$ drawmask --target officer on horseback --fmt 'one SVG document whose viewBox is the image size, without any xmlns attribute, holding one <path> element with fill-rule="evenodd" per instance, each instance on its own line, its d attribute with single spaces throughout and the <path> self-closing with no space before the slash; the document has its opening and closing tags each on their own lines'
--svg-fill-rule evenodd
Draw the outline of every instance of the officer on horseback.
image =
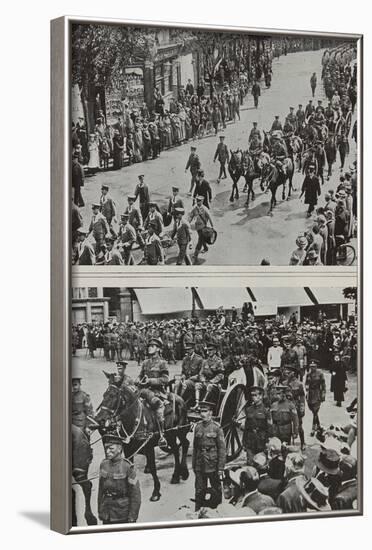
<svg viewBox="0 0 372 550">
<path fill-rule="evenodd" d="M 151 338 L 148 343 L 147 351 L 149 358 L 143 362 L 140 374 L 135 384 L 140 388 L 139 392 L 139 396 L 145 399 L 150 406 L 156 413 L 157 420 L 159 425 L 159 432 L 160 436 L 158 444 L 160 448 L 167 446 L 167 442 L 164 436 L 164 412 L 165 406 L 164 401 L 167 396 L 166 386 L 169 382 L 169 373 L 166 361 L 162 359 L 160 355 L 163 345 L 161 338 Z"/>
<path fill-rule="evenodd" d="M 93 417 L 94 412 L 93 407 L 91 401 L 90 395 L 81 389 L 81 382 L 82 378 L 79 376 L 73 376 L 72 379 L 72 424 L 80 428 L 84 431 L 87 425 L 88 417 Z"/>
<path fill-rule="evenodd" d="M 207 402 L 212 402 L 216 404 L 217 398 L 217 391 L 224 377 L 224 368 L 222 360 L 216 353 L 217 343 L 210 341 L 207 346 L 208 356 L 203 362 L 198 381 L 195 386 L 196 402 L 199 402 L 201 392 L 207 391 L 204 398 Z"/>
<path fill-rule="evenodd" d="M 249 139 L 249 144 L 256 139 L 260 144 L 262 142 L 262 138 L 260 130 L 257 127 L 257 122 L 253 122 L 253 127 L 250 132 Z"/>
<path fill-rule="evenodd" d="M 184 347 L 186 354 L 183 360 L 181 370 L 181 381 L 177 389 L 177 393 L 187 401 L 187 393 L 194 394 L 197 382 L 199 382 L 199 377 L 203 364 L 203 358 L 194 351 L 194 342 L 189 341 L 184 344 Z M 199 393 L 196 397 L 196 402 L 195 409 L 199 406 Z"/>
</svg>

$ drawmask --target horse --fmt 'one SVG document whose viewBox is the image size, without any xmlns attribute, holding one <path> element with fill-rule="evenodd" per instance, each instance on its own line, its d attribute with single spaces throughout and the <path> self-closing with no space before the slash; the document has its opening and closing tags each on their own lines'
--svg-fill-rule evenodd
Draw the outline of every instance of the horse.
<svg viewBox="0 0 372 550">
<path fill-rule="evenodd" d="M 268 214 L 271 215 L 273 209 L 277 203 L 276 198 L 276 194 L 277 188 L 281 185 L 283 185 L 282 196 L 282 200 L 288 200 L 291 195 L 292 187 L 293 189 L 292 182 L 294 171 L 294 167 L 293 163 L 291 159 L 287 157 L 284 160 L 282 164 L 282 171 L 279 171 L 279 169 L 275 162 L 271 162 L 265 173 L 264 179 L 267 183 L 268 188 L 271 192 L 271 196 L 270 207 Z M 285 196 L 286 186 L 286 182 L 288 178 L 289 184 L 289 188 L 287 198 Z"/>
<path fill-rule="evenodd" d="M 233 184 L 230 198 L 230 202 L 234 202 L 234 190 L 235 192 L 235 199 L 238 200 L 239 198 L 238 182 L 240 178 L 244 173 L 242 158 L 242 152 L 239 148 L 235 151 L 230 151 L 230 159 L 228 165 L 228 169 L 230 176 L 233 180 Z"/>
<path fill-rule="evenodd" d="M 72 475 L 76 484 L 80 485 L 84 495 L 85 501 L 85 511 L 84 515 L 87 525 L 97 525 L 97 519 L 94 515 L 91 508 L 91 502 L 92 484 L 88 477 L 88 471 L 93 457 L 89 439 L 85 432 L 79 427 L 72 424 Z M 76 494 L 74 489 L 72 487 L 72 525 L 77 527 L 76 502 Z"/>
<path fill-rule="evenodd" d="M 155 448 L 158 444 L 160 436 L 157 421 L 153 412 L 130 385 L 123 384 L 119 388 L 115 382 L 115 375 L 105 373 L 109 383 L 98 411 L 95 418 L 100 427 L 100 433 L 104 433 L 114 428 L 120 436 L 123 436 L 123 448 L 125 456 L 132 462 L 135 454 L 143 454 L 147 460 L 145 472 L 151 473 L 154 485 L 150 501 L 155 502 L 159 500 L 161 496 L 160 490 L 161 486 L 157 473 L 155 457 Z M 170 483 L 177 484 L 182 480 L 188 479 L 189 475 L 187 464 L 187 455 L 189 444 L 187 437 L 190 427 L 187 418 L 187 408 L 182 398 L 175 394 L 169 394 L 165 409 L 164 435 L 174 459 L 174 469 Z M 182 451 L 181 461 L 180 458 L 178 440 Z"/>
<path fill-rule="evenodd" d="M 328 169 L 327 180 L 329 180 L 331 175 L 332 175 L 332 167 L 336 160 L 337 153 L 336 142 L 334 134 L 329 133 L 328 137 L 326 141 L 324 148 L 327 160 L 328 165 Z"/>
<path fill-rule="evenodd" d="M 255 195 L 253 185 L 254 180 L 261 177 L 261 171 L 257 171 L 255 161 L 251 154 L 247 151 L 242 153 L 243 165 L 244 168 L 243 173 L 245 180 L 245 185 L 243 189 L 243 193 L 247 191 L 247 198 L 245 206 L 249 205 L 250 196 L 252 196 L 252 201 L 256 200 L 255 199 Z"/>
</svg>

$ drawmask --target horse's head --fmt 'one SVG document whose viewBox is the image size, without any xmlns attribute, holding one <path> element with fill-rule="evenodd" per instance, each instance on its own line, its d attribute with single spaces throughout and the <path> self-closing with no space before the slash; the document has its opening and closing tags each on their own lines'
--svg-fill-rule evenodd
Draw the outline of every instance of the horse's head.
<svg viewBox="0 0 372 550">
<path fill-rule="evenodd" d="M 111 424 L 115 422 L 120 410 L 125 404 L 121 389 L 117 384 L 115 374 L 109 373 L 103 371 L 108 381 L 108 386 L 105 392 L 104 392 L 101 404 L 97 410 L 95 420 L 101 428 L 109 428 Z"/>
</svg>

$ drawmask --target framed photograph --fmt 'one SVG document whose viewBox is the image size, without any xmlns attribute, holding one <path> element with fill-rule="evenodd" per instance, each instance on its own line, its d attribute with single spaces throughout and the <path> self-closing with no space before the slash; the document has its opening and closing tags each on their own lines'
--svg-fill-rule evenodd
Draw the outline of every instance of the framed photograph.
<svg viewBox="0 0 372 550">
<path fill-rule="evenodd" d="M 356 515 L 362 514 L 362 292 L 361 269 L 362 137 L 362 35 L 346 34 L 65 17 L 52 21 L 52 205 L 51 526 L 56 532 L 69 533 Z"/>
</svg>

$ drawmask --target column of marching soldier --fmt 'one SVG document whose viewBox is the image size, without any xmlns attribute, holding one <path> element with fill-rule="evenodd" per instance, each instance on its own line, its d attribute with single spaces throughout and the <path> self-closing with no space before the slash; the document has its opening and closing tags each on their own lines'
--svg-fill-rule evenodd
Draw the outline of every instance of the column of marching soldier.
<svg viewBox="0 0 372 550">
<path fill-rule="evenodd" d="M 267 357 L 268 369 L 268 383 L 266 389 L 258 386 L 247 388 L 248 399 L 242 428 L 244 432 L 243 442 L 247 459 L 245 467 L 225 463 L 226 451 L 223 430 L 213 418 L 216 408 L 216 396 L 220 390 L 226 373 L 226 361 L 222 361 L 218 341 L 212 337 L 202 348 L 206 350 L 199 354 L 202 339 L 198 338 L 199 329 L 186 331 L 183 347 L 182 373 L 175 390 L 182 396 L 190 389 L 195 395 L 195 408 L 201 418 L 194 430 L 192 466 L 195 474 L 195 517 L 209 517 L 215 513 L 223 517 L 227 515 L 244 515 L 354 509 L 357 504 L 357 462 L 350 452 L 356 437 L 356 400 L 347 408 L 351 418 L 340 428 L 322 429 L 319 417 L 319 410 L 326 397 L 326 388 L 323 370 L 319 368 L 316 351 L 303 345 L 303 341 L 309 343 L 306 330 L 301 332 L 301 326 L 294 323 L 292 327 L 274 326 Z M 140 507 L 140 487 L 134 468 L 122 455 L 122 441 L 117 435 L 108 435 L 103 438 L 106 456 L 100 467 L 98 503 L 99 518 L 105 523 L 117 523 L 136 521 Z M 150 329 L 153 335 L 146 340 L 147 355 L 136 383 L 125 373 L 128 361 L 118 360 L 117 386 L 140 383 L 142 397 L 148 400 L 159 421 L 159 430 L 162 436 L 161 422 L 169 377 L 167 362 L 162 357 L 164 345 L 155 322 Z M 331 391 L 338 406 L 342 403 L 347 386 L 346 365 L 340 361 L 342 346 L 356 346 L 354 329 L 338 324 L 331 331 L 322 335 L 331 350 L 322 366 L 330 369 L 332 373 Z M 93 409 L 89 396 L 81 387 L 81 378 L 73 377 L 72 414 L 73 424 L 89 434 Z M 258 326 L 249 322 L 246 327 L 248 354 L 238 349 L 232 369 L 259 365 L 256 335 Z M 306 403 L 313 416 L 311 436 L 317 435 L 322 444 L 314 466 L 306 453 L 305 437 L 302 425 Z M 215 330 L 234 333 L 236 326 L 224 327 L 224 318 L 222 314 L 214 324 Z M 320 322 L 323 332 L 328 321 Z M 239 345 L 239 339 L 230 342 Z M 205 511 L 206 507 L 217 512 Z M 296 441 L 299 435 L 300 445 Z"/>
<path fill-rule="evenodd" d="M 80 199 L 73 197 L 72 216 L 73 264 L 84 265 L 133 265 L 135 261 L 132 251 L 136 246 L 144 252 L 139 263 L 151 265 L 161 265 L 165 264 L 166 248 L 177 242 L 178 248 L 177 265 L 198 263 L 198 254 L 208 252 L 208 244 L 213 244 L 216 234 L 210 210 L 212 198 L 212 188 L 201 165 L 196 146 L 192 145 L 185 171 L 190 171 L 191 181 L 188 195 L 192 195 L 192 205 L 186 220 L 184 200 L 180 197 L 180 185 L 172 185 L 172 194 L 161 214 L 158 203 L 151 201 L 150 187 L 144 180 L 145 176 L 140 174 L 133 194 L 128 195 L 127 203 L 116 230 L 117 216 L 117 206 L 110 194 L 109 184 L 102 184 L 100 200 L 92 204 L 92 216 L 89 228 L 82 227 L 82 219 L 78 205 Z M 321 186 L 324 182 L 324 170 L 328 161 L 328 180 L 332 172 L 332 165 L 336 158 L 336 146 L 339 150 L 342 173 L 348 150 L 348 129 L 347 119 L 354 111 L 356 103 L 356 66 L 327 63 L 323 68 L 322 77 L 329 105 L 325 108 L 320 99 L 315 107 L 310 99 L 304 110 L 299 104 L 297 112 L 291 106 L 283 126 L 277 114 L 265 142 L 255 121 L 249 135 L 249 150 L 257 175 L 262 171 L 259 167 L 260 156 L 264 151 L 269 152 L 272 161 L 280 173 L 283 169 L 282 161 L 289 156 L 293 162 L 296 155 L 296 139 L 302 150 L 302 170 L 305 175 L 300 198 L 304 195 L 304 202 L 308 205 L 307 216 L 311 216 L 321 194 Z M 335 191 L 331 190 L 326 194 L 324 206 L 318 208 L 313 231 L 298 236 L 296 240 L 297 249 L 292 252 L 289 265 L 334 265 L 337 239 L 347 241 L 354 235 L 354 224 L 357 214 L 357 184 L 356 161 L 349 171 L 342 175 Z M 227 177 L 226 166 L 230 160 L 230 153 L 225 141 L 225 135 L 221 135 L 213 160 L 221 163 L 217 182 Z M 85 179 L 82 168 L 76 158 L 72 165 L 73 182 Z M 198 235 L 192 260 L 189 255 L 191 241 L 191 226 Z M 315 72 L 310 79 L 311 90 L 314 97 L 317 84 Z M 336 136 L 337 141 L 325 144 L 324 130 L 329 137 Z M 164 225 L 173 227 L 168 234 L 164 234 Z M 356 142 L 357 134 L 355 122 L 352 135 Z"/>
</svg>

